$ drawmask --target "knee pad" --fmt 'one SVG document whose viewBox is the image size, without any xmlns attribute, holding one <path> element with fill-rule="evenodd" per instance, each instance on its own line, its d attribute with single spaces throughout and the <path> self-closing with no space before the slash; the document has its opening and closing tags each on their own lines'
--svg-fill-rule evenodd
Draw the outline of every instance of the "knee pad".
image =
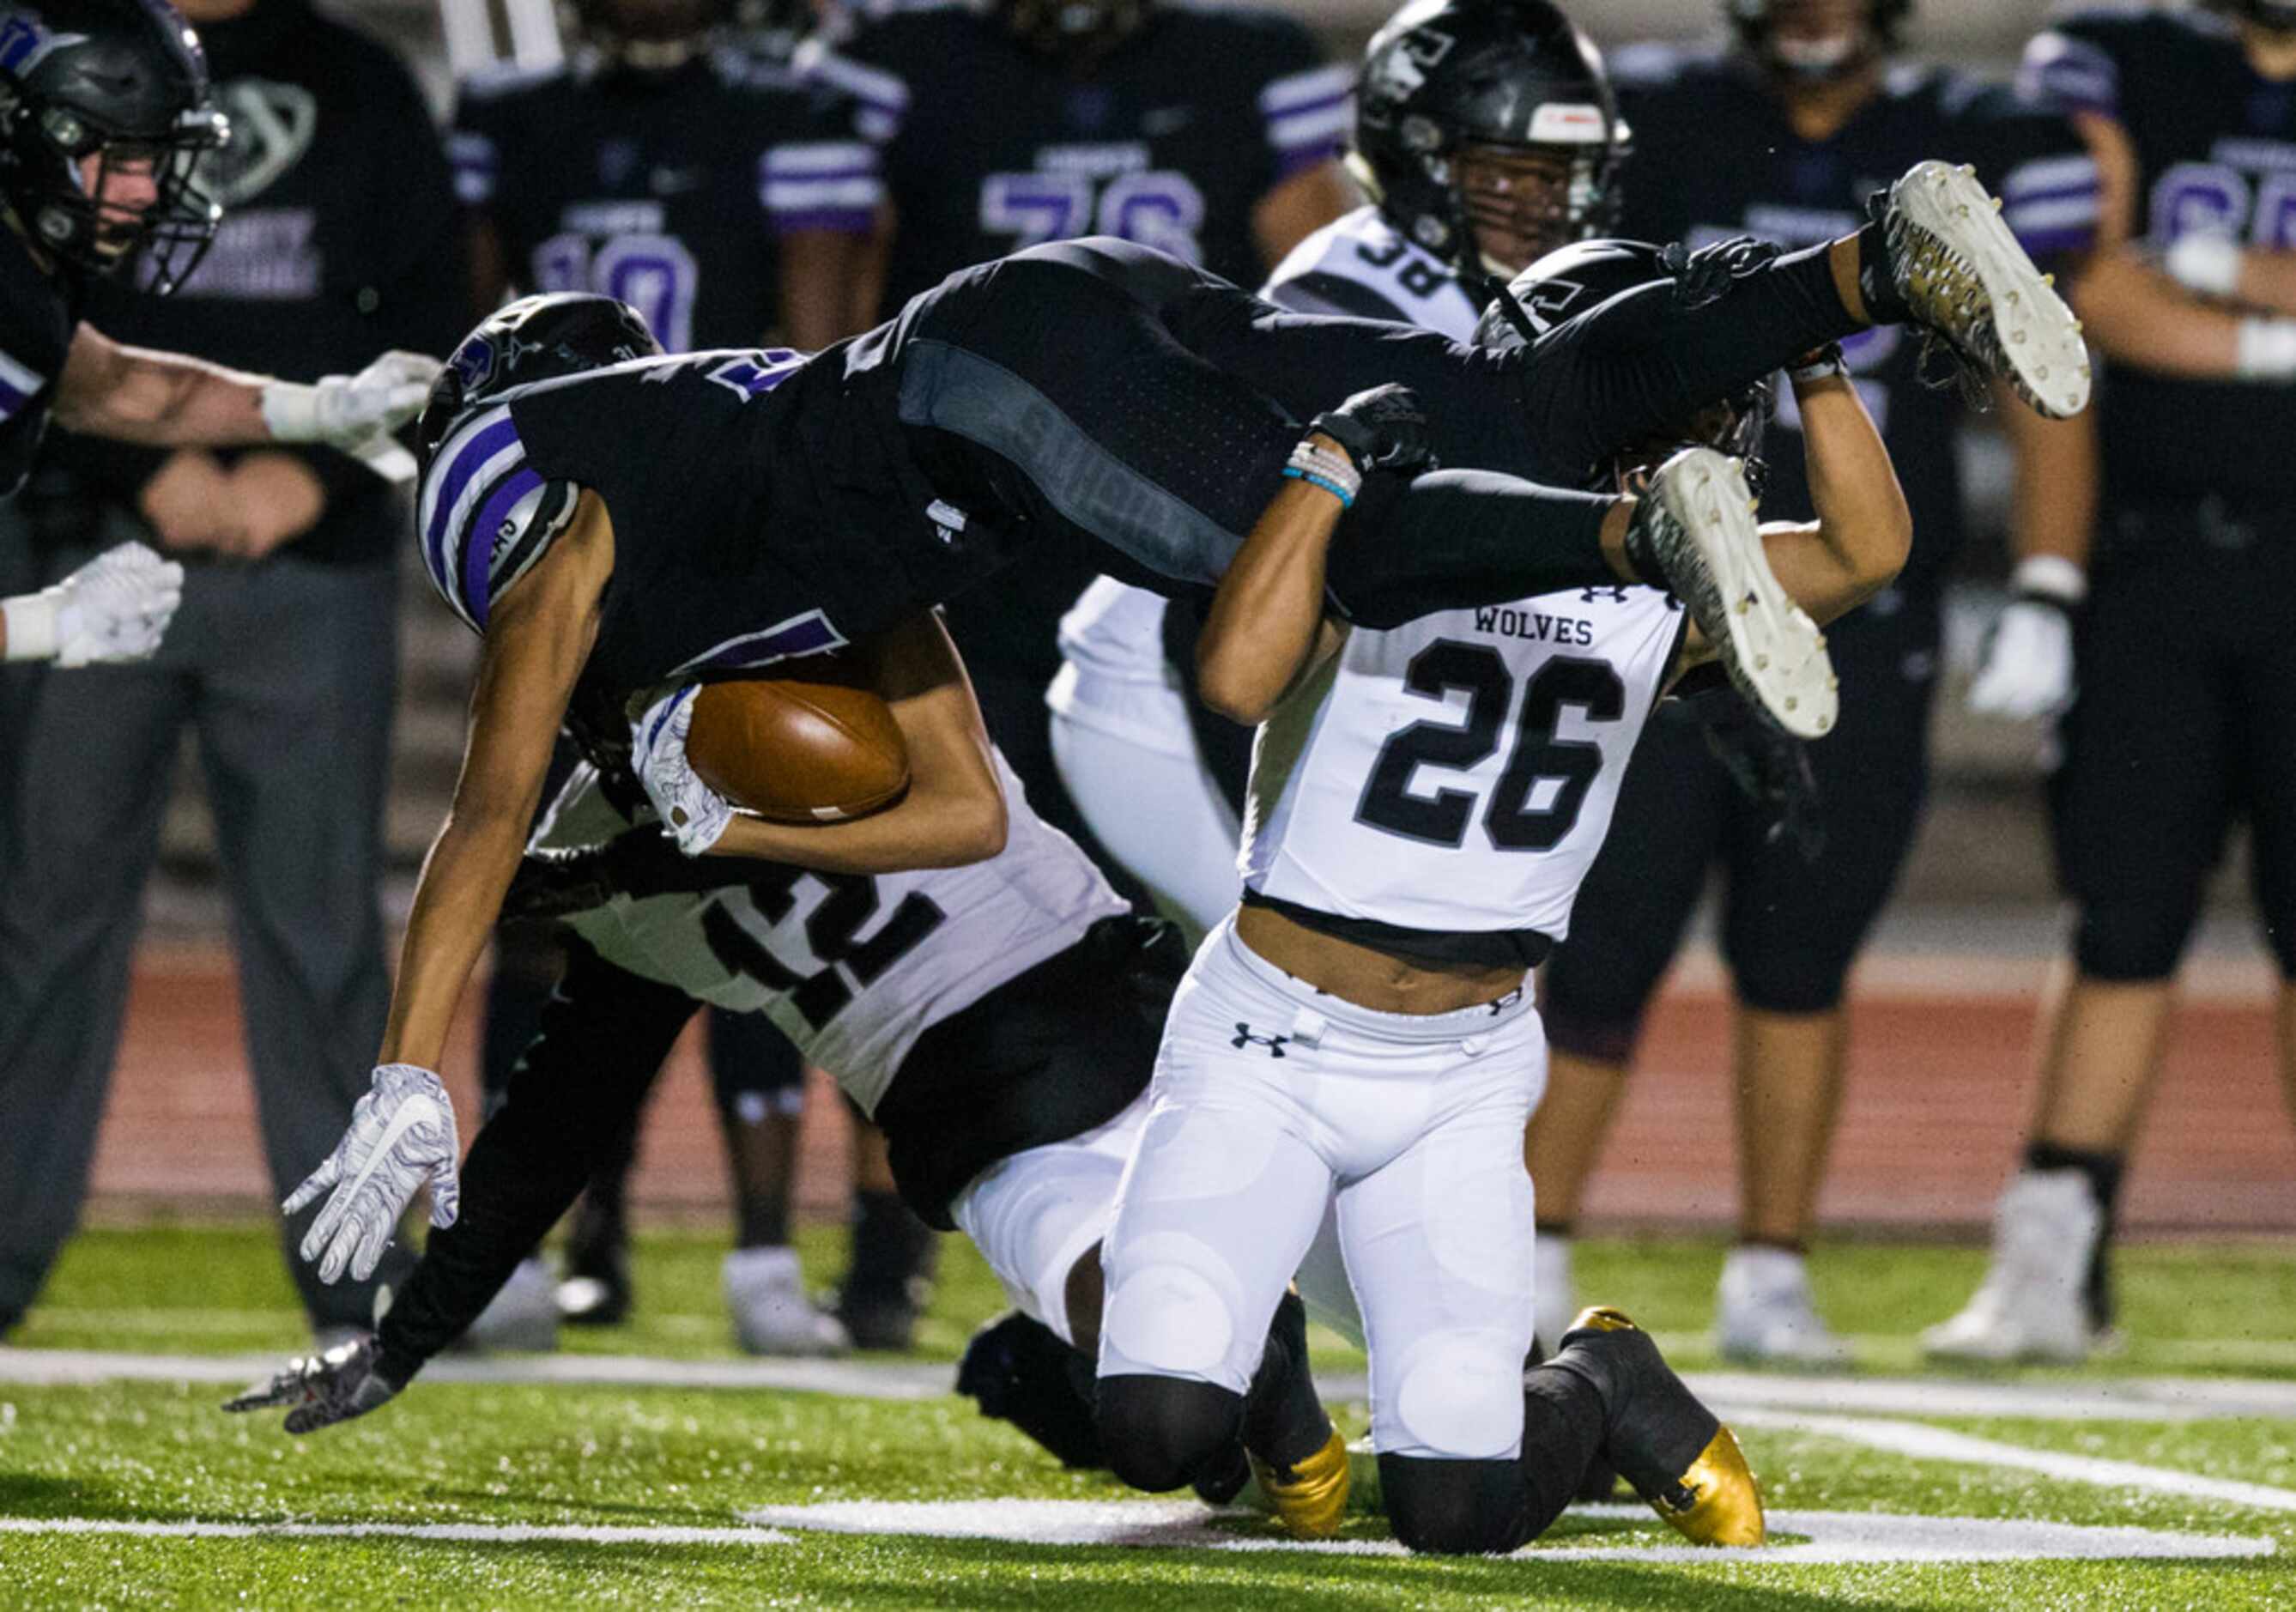
<svg viewBox="0 0 2296 1612">
<path fill-rule="evenodd" d="M 1756 955 L 1747 955 L 1748 949 L 1733 949 L 1727 958 L 1740 1003 L 1757 1011 L 1785 1015 L 1828 1014 L 1841 1004 L 1855 949 L 1808 946 L 1763 949 Z"/>
<path fill-rule="evenodd" d="M 1100 1378 L 1097 1384 L 1097 1427 L 1102 1450 L 1113 1473 L 1129 1487 L 1160 1493 L 1189 1485 L 1239 1442 L 1242 1417 L 1243 1397 L 1214 1384 L 1140 1373 Z"/>
<path fill-rule="evenodd" d="M 771 1114 L 795 1115 L 803 1110 L 805 1066 L 797 1047 L 764 1015 L 711 1009 L 709 1016 L 709 1051 L 714 1098 L 723 1116 L 746 1123 L 758 1123 Z"/>
<path fill-rule="evenodd" d="M 1378 1457 L 1383 1501 L 1398 1540 L 1412 1551 L 1434 1554 L 1492 1554 L 1510 1552 L 1526 1542 L 1523 1482 L 1519 1463 L 1510 1460 L 1447 1460 L 1382 1454 Z"/>
<path fill-rule="evenodd" d="M 1625 1065 L 1634 1061 L 1645 1015 L 1639 1005 L 1620 1016 L 1597 1012 L 1578 1012 L 1551 999 L 1541 1007 L 1541 1016 L 1550 1050 L 1606 1065 Z"/>
<path fill-rule="evenodd" d="M 2188 892 L 2149 895 L 2134 892 L 2118 893 L 2111 900 L 2084 901 L 2076 919 L 2073 948 L 2078 966 L 2085 977 L 2103 982 L 2149 983 L 2165 980 L 2173 975 L 2185 946 L 2196 913 L 2198 887 Z"/>
</svg>

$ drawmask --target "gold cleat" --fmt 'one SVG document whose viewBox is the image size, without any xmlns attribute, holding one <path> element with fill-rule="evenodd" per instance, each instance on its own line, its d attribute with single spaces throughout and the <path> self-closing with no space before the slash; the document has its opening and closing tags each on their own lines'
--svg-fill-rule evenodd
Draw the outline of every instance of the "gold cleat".
<svg viewBox="0 0 2296 1612">
<path fill-rule="evenodd" d="M 1748 1547 L 1762 1544 L 1767 1533 L 1759 1490 L 1731 1429 L 1717 1422 L 1714 1434 L 1687 1468 L 1655 1493 L 1636 1486 L 1660 1517 L 1691 1542 L 1699 1545 Z M 1638 1331 L 1630 1319 L 1615 1308 L 1601 1306 L 1582 1310 L 1569 1330 Z"/>
<path fill-rule="evenodd" d="M 1351 1481 L 1349 1454 L 1344 1437 L 1334 1428 L 1325 1443 L 1311 1455 L 1282 1469 L 1250 1456 L 1251 1468 L 1277 1519 L 1294 1538 L 1308 1541 L 1336 1536 L 1348 1513 Z"/>
</svg>

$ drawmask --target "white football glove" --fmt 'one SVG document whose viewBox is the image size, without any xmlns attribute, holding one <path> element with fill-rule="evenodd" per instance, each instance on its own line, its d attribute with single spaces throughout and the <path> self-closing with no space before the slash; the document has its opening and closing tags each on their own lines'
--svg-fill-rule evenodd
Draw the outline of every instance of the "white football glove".
<svg viewBox="0 0 2296 1612">
<path fill-rule="evenodd" d="M 416 469 L 414 458 L 390 434 L 419 414 L 443 365 L 425 355 L 395 350 L 383 354 L 354 375 L 326 375 L 314 384 L 273 381 L 264 388 L 261 399 L 262 415 L 274 440 L 283 442 L 320 441 L 359 457 L 385 478 L 396 481 L 412 479 Z"/>
<path fill-rule="evenodd" d="M 698 685 L 685 685 L 655 702 L 633 723 L 634 766 L 666 833 L 686 856 L 701 856 L 714 848 L 734 819 L 734 807 L 694 774 L 685 751 Z"/>
<path fill-rule="evenodd" d="M 348 1268 L 356 1280 L 371 1277 L 400 1218 L 426 1181 L 430 1190 L 430 1223 L 441 1229 L 454 1225 L 459 1211 L 458 1144 L 453 1106 L 437 1074 L 418 1065 L 390 1063 L 374 1068 L 371 1091 L 356 1105 L 349 1127 L 332 1154 L 282 1205 L 286 1214 L 298 1213 L 330 1186 L 334 1189 L 299 1246 L 305 1262 L 320 1261 L 320 1279 L 332 1284 Z"/>
<path fill-rule="evenodd" d="M 75 668 L 96 662 L 125 662 L 146 659 L 155 653 L 181 599 L 184 571 L 139 542 L 127 542 L 104 552 L 41 593 L 0 600 L 0 615 L 6 626 L 5 658 L 10 661 L 53 659 L 60 667 Z"/>
<path fill-rule="evenodd" d="M 2047 716 L 2064 710 L 2075 691 L 2071 613 L 2085 593 L 2085 578 L 2070 562 L 2052 556 L 2038 556 L 2021 563 L 2012 581 L 2017 592 L 1988 632 L 1978 672 L 1968 692 L 1968 707 L 1978 714 L 2018 720 Z"/>
</svg>

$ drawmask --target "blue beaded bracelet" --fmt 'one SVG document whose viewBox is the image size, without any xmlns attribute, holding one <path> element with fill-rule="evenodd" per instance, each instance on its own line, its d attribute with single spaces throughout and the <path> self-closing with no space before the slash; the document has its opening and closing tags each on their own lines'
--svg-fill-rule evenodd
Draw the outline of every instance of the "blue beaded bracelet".
<svg viewBox="0 0 2296 1612">
<path fill-rule="evenodd" d="M 1284 477 L 1306 481 L 1339 498 L 1344 508 L 1351 508 L 1355 498 L 1338 484 L 1324 476 L 1288 465 L 1283 472 Z"/>
</svg>

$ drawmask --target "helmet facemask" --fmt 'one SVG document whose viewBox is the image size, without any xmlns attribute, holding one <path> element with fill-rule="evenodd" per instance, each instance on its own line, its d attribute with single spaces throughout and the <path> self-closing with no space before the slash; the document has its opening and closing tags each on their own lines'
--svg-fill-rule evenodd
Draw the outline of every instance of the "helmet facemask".
<svg viewBox="0 0 2296 1612">
<path fill-rule="evenodd" d="M 1507 280 L 1556 248 L 1603 233 L 1613 210 L 1611 176 L 1616 165 L 1609 145 L 1518 144 L 1468 141 L 1462 144 L 1449 160 L 1452 193 L 1464 239 L 1461 244 L 1488 273 Z"/>
<path fill-rule="evenodd" d="M 1669 457 L 1689 447 L 1705 447 L 1742 461 L 1748 488 L 1759 498 L 1767 480 L 1767 467 L 1759 451 L 1775 409 L 1774 382 L 1766 378 L 1730 399 L 1707 405 L 1695 412 L 1680 430 L 1621 450 L 1611 462 L 1606 480 L 1620 492 L 1638 497 L 1646 491 L 1652 476 Z"/>
<path fill-rule="evenodd" d="M 1768 73 L 1791 81 L 1814 85 L 1850 78 L 1896 47 L 1898 29 L 1910 7 L 1910 0 L 1727 0 L 1726 8 L 1745 47 Z"/>
</svg>

